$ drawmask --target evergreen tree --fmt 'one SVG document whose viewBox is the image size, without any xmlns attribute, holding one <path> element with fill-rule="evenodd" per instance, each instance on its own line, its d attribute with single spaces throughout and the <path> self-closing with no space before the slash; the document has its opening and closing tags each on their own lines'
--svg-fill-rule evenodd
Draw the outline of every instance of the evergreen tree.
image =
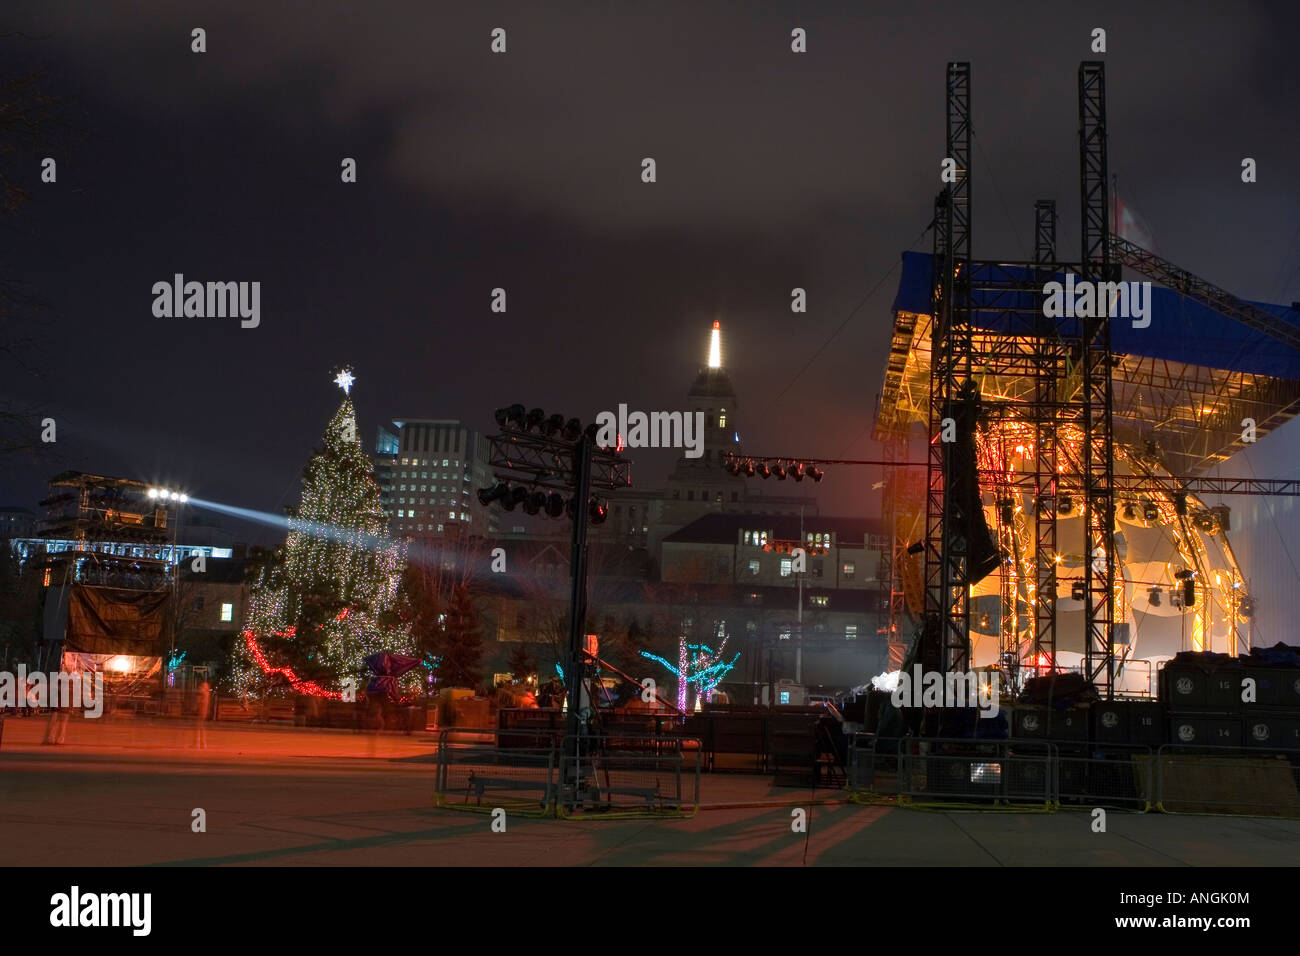
<svg viewBox="0 0 1300 956">
<path fill-rule="evenodd" d="M 404 547 L 386 538 L 386 521 L 371 461 L 360 446 L 352 401 L 346 396 L 326 429 L 323 447 L 315 452 L 305 468 L 300 506 L 290 512 L 288 536 L 282 548 L 261 568 L 251 590 L 247 620 L 236 649 L 232 678 L 237 692 L 262 694 L 275 689 L 329 696 L 337 695 L 350 677 L 363 689 L 369 672 L 363 658 L 378 652 L 413 654 L 415 649 L 408 630 L 397 614 L 398 587 L 406 565 Z M 348 392 L 352 378 L 346 371 L 335 380 Z M 418 672 L 407 683 L 418 684 Z"/>
<path fill-rule="evenodd" d="M 441 661 L 438 671 L 440 685 L 447 687 L 465 687 L 476 688 L 482 681 L 481 666 L 483 652 L 482 633 L 474 603 L 467 587 L 457 587 L 452 592 L 443 624 Z"/>
</svg>

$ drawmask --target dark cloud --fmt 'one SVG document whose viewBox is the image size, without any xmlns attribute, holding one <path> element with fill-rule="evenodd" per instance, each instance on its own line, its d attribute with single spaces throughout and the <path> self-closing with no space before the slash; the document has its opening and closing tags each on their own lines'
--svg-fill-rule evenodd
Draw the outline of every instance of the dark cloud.
<svg viewBox="0 0 1300 956">
<path fill-rule="evenodd" d="M 1089 4 L 1085 10 L 1034 4 L 900 4 L 857 11 L 847 4 L 487 5 L 222 2 L 156 9 L 151 3 L 8 3 L 4 63 L 36 66 L 73 105 L 82 140 L 61 162 L 58 187 L 41 187 L 3 238 L 6 261 L 50 307 L 41 399 L 66 423 L 58 450 L 71 466 L 192 482 L 206 497 L 267 509 L 290 500 L 300 466 L 336 401 L 327 370 L 351 361 L 366 429 L 396 415 L 460 416 L 486 429 L 493 407 L 516 399 L 583 416 L 614 406 L 674 407 L 703 359 L 709 321 L 723 319 L 746 445 L 764 451 L 862 455 L 887 340 L 890 281 L 778 403 L 774 398 L 927 225 L 942 151 L 944 62 L 973 60 L 977 142 L 975 184 L 977 248 L 991 258 L 1027 255 L 1034 198 L 1055 196 L 1063 213 L 1062 248 L 1078 250 L 1075 72 L 1094 26 L 1106 27 L 1113 169 L 1174 260 L 1247 297 L 1300 298 L 1295 223 L 1300 220 L 1298 86 L 1290 47 L 1298 16 L 1288 5 Z M 236 321 L 152 318 L 150 286 L 177 271 L 196 278 L 262 281 L 262 327 L 241 331 Z M 821 486 L 831 509 L 873 510 L 868 480 L 843 472 Z M 3 495 L 30 503 L 54 460 L 48 456 L 8 473 Z M 1260 161 L 1260 183 L 1241 185 L 1238 164 L 1246 154 Z M 791 287 L 809 289 L 810 314 L 788 313 Z M 358 158 L 360 183 L 338 183 L 341 157 Z M 789 53 L 791 27 L 808 29 L 809 54 Z M 191 27 L 208 29 L 208 54 L 189 53 Z M 489 30 L 507 28 L 509 53 L 489 53 Z M 489 291 L 508 289 L 508 314 L 489 313 Z M 657 159 L 659 183 L 639 182 L 642 157 Z M 655 485 L 663 470 L 654 462 L 635 474 Z"/>
</svg>

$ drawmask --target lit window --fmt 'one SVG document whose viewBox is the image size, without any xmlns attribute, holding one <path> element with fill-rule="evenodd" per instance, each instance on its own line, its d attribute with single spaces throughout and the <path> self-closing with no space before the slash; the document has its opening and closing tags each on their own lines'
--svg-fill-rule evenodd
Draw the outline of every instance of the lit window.
<svg viewBox="0 0 1300 956">
<path fill-rule="evenodd" d="M 718 428 L 726 428 L 727 418 L 725 409 L 720 411 L 718 422 Z"/>
<path fill-rule="evenodd" d="M 229 603 L 222 603 L 220 615 L 220 620 L 224 622 L 228 622 L 232 621 L 233 615 L 233 604 Z"/>
<path fill-rule="evenodd" d="M 783 577 L 789 577 L 792 573 L 792 559 L 788 558 L 782 558 L 780 566 L 780 575 Z"/>
<path fill-rule="evenodd" d="M 829 597 L 825 595 L 819 595 L 817 596 L 812 596 L 811 603 L 815 606 L 824 607 L 828 606 L 829 601 Z"/>
<path fill-rule="evenodd" d="M 449 512 L 449 519 L 455 520 L 454 519 L 456 518 L 456 514 L 454 511 L 450 511 L 452 512 Z"/>
<path fill-rule="evenodd" d="M 401 518 L 405 517 L 404 509 L 399 509 L 397 513 L 397 517 Z"/>
<path fill-rule="evenodd" d="M 789 640 L 791 636 L 791 632 L 788 628 L 780 631 L 779 636 L 779 640 Z"/>
<path fill-rule="evenodd" d="M 790 691 L 780 691 L 780 703 L 787 706 L 790 702 Z"/>
<path fill-rule="evenodd" d="M 761 562 L 757 559 L 751 559 L 748 564 L 750 575 L 759 575 L 761 568 Z"/>
<path fill-rule="evenodd" d="M 855 562 L 849 561 L 843 564 L 842 572 L 845 579 L 852 579 L 855 574 Z"/>
<path fill-rule="evenodd" d="M 846 625 L 845 630 L 845 640 L 857 640 L 857 625 Z"/>
</svg>

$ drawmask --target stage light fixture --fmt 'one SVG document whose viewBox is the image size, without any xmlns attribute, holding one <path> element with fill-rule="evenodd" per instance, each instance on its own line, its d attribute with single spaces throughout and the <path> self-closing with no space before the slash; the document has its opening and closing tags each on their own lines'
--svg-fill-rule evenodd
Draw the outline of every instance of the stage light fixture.
<svg viewBox="0 0 1300 956">
<path fill-rule="evenodd" d="M 1148 523 L 1153 523 L 1159 520 L 1159 511 L 1158 507 L 1154 502 L 1148 501 L 1143 501 L 1143 518 Z"/>
<path fill-rule="evenodd" d="M 999 504 L 1001 521 L 1004 526 L 1009 526 L 1013 524 L 1014 520 L 1014 502 L 1010 500 L 1001 500 Z"/>
<path fill-rule="evenodd" d="M 1136 515 L 1134 506 L 1132 502 L 1126 502 L 1123 509 L 1123 515 L 1125 519 L 1131 521 L 1135 520 Z"/>
<path fill-rule="evenodd" d="M 755 473 L 755 466 L 751 460 L 746 460 L 743 467 L 746 477 L 753 477 Z"/>
<path fill-rule="evenodd" d="M 1187 503 L 1187 494 L 1179 492 L 1172 496 L 1174 505 L 1175 513 L 1180 516 L 1186 516 L 1188 512 Z"/>
<path fill-rule="evenodd" d="M 502 506 L 508 511 L 512 511 L 528 497 L 528 493 L 527 489 L 521 486 L 510 486 L 503 495 L 501 501 Z"/>
<path fill-rule="evenodd" d="M 589 514 L 592 525 L 598 525 L 603 524 L 606 519 L 608 513 L 608 509 L 607 505 L 597 498 L 592 498 L 589 504 Z"/>
<path fill-rule="evenodd" d="M 1157 586 L 1152 586 L 1148 588 L 1148 596 L 1150 607 L 1157 607 L 1161 606 L 1162 589 Z"/>
<path fill-rule="evenodd" d="M 925 544 L 922 540 L 909 545 L 906 550 L 909 555 L 914 555 L 922 553 L 925 548 Z"/>
<path fill-rule="evenodd" d="M 734 476 L 738 476 L 741 469 L 740 463 L 735 458 L 729 458 L 724 466 L 729 473 Z"/>
<path fill-rule="evenodd" d="M 577 507 L 576 498 L 569 498 L 565 503 L 565 512 L 568 518 L 571 520 L 575 519 L 577 514 Z"/>
<path fill-rule="evenodd" d="M 814 465 L 809 468 L 807 474 L 815 483 L 819 483 L 823 479 L 825 475 L 824 471 Z"/>
<path fill-rule="evenodd" d="M 543 434 L 547 437 L 552 437 L 558 433 L 564 428 L 565 420 L 563 416 L 557 413 L 550 416 L 543 424 L 542 428 Z"/>
<path fill-rule="evenodd" d="M 546 494 L 541 491 L 534 491 L 528 495 L 523 504 L 524 512 L 530 515 L 537 515 L 546 504 Z"/>
<path fill-rule="evenodd" d="M 979 620 L 979 626 L 980 630 L 985 632 L 989 631 L 991 624 L 989 615 L 987 613 L 983 613 Z"/>
<path fill-rule="evenodd" d="M 791 478 L 797 482 L 801 482 L 805 475 L 804 466 L 802 462 L 796 462 L 791 468 L 789 472 Z"/>
<path fill-rule="evenodd" d="M 504 429 L 507 423 L 509 414 L 509 408 L 498 408 L 494 413 L 494 418 L 498 427 Z"/>
<path fill-rule="evenodd" d="M 772 469 L 774 476 L 779 480 L 785 480 L 787 476 L 787 471 L 784 465 L 779 462 Z"/>
<path fill-rule="evenodd" d="M 542 408 L 533 408 L 527 414 L 525 421 L 525 426 L 527 430 L 539 430 L 546 419 L 546 414 Z"/>
<path fill-rule="evenodd" d="M 574 442 L 582 435 L 583 427 L 579 419 L 570 417 L 564 426 L 561 437 L 566 441 Z"/>
<path fill-rule="evenodd" d="M 499 483 L 494 486 L 478 489 L 477 494 L 479 502 L 484 506 L 488 506 L 493 502 L 503 497 L 508 489 L 507 485 L 503 483 Z"/>
<path fill-rule="evenodd" d="M 159 493 L 158 489 L 154 488 L 150 488 L 147 494 L 149 499 L 156 499 L 159 497 Z"/>
<path fill-rule="evenodd" d="M 765 480 L 771 476 L 771 468 L 764 462 L 757 467 L 757 473 L 759 477 Z"/>
<path fill-rule="evenodd" d="M 512 426 L 517 429 L 523 429 L 526 419 L 527 412 L 524 406 L 518 402 L 508 407 L 505 411 L 505 426 Z"/>
<path fill-rule="evenodd" d="M 1073 600 L 1084 602 L 1086 595 L 1086 589 L 1085 584 L 1082 580 L 1077 580 L 1072 583 L 1071 590 L 1071 596 Z"/>
<path fill-rule="evenodd" d="M 564 498 L 560 494 L 552 492 L 547 497 L 545 507 L 547 515 L 552 518 L 557 518 L 565 513 L 566 505 Z"/>
<path fill-rule="evenodd" d="M 1246 619 L 1252 618 L 1255 612 L 1253 600 L 1248 595 L 1241 600 L 1239 607 L 1239 611 L 1241 616 Z"/>
<path fill-rule="evenodd" d="M 1058 501 L 1057 508 L 1059 515 L 1068 516 L 1073 511 L 1073 503 L 1072 498 L 1068 495 L 1061 495 Z"/>
<path fill-rule="evenodd" d="M 599 425 L 593 422 L 587 425 L 583 430 L 583 434 L 594 447 L 600 430 Z"/>
</svg>

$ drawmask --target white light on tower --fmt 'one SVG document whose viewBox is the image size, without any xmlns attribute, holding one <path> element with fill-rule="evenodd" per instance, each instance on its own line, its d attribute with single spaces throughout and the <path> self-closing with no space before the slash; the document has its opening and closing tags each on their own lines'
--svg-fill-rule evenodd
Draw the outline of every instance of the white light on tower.
<svg viewBox="0 0 1300 956">
<path fill-rule="evenodd" d="M 355 380 L 350 368 L 345 368 L 336 375 L 334 381 L 346 394 L 350 393 L 350 389 Z"/>
<path fill-rule="evenodd" d="M 720 351 L 720 321 L 715 321 L 712 328 L 708 362 L 708 368 L 721 368 Z"/>
</svg>

